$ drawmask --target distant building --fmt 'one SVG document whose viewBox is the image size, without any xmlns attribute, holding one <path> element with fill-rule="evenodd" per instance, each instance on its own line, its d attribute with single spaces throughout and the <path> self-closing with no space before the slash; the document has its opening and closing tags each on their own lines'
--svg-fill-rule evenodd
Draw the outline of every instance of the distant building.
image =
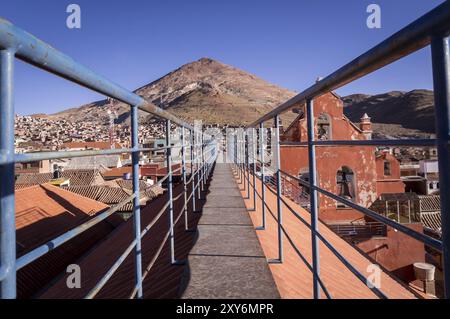
<svg viewBox="0 0 450 319">
<path fill-rule="evenodd" d="M 406 175 L 401 177 L 406 186 L 406 192 L 414 192 L 418 194 L 424 195 L 428 195 L 439 194 L 440 190 L 439 177 L 439 173 L 438 164 L 437 160 L 421 160 L 417 166 L 418 167 L 416 175 Z"/>
<path fill-rule="evenodd" d="M 79 150 L 104 150 L 111 149 L 111 145 L 109 141 L 103 141 L 87 142 L 84 141 L 80 142 L 71 142 L 63 143 L 60 148 L 62 150 L 70 150 L 74 151 Z M 122 147 L 119 143 L 115 143 L 114 148 L 117 149 L 123 148 Z"/>
</svg>

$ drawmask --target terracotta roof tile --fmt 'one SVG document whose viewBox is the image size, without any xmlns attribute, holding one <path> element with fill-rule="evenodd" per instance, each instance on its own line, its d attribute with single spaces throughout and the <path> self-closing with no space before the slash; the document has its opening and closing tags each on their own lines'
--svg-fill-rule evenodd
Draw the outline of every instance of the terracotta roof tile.
<svg viewBox="0 0 450 319">
<path fill-rule="evenodd" d="M 106 205 L 49 184 L 43 184 L 17 190 L 15 198 L 16 212 L 16 234 L 18 253 L 19 257 L 37 247 L 86 221 L 94 215 L 108 208 Z M 67 265 L 72 263 L 111 232 L 120 222 L 114 215 L 98 224 L 34 261 L 17 272 L 18 298 L 30 298 L 66 269 Z"/>
<path fill-rule="evenodd" d="M 74 170 L 64 170 L 61 175 L 63 178 L 70 179 L 70 185 L 93 185 L 104 181 L 99 171 L 91 169 L 78 169 Z M 25 174 L 19 174 L 16 179 L 15 188 L 18 189 L 25 187 L 47 183 L 53 179 L 53 173 L 27 173 Z"/>
<path fill-rule="evenodd" d="M 66 275 L 64 275 L 38 297 L 43 298 L 83 298 L 105 273 L 128 246 L 134 238 L 133 219 L 131 218 L 113 233 L 103 242 L 80 260 L 79 264 L 84 272 L 80 289 L 68 289 L 66 285 Z M 167 240 L 160 255 L 149 274 L 145 279 L 143 285 L 145 298 L 175 298 L 179 296 L 181 280 L 185 267 L 170 264 L 170 251 Z M 95 298 L 128 298 L 134 286 L 134 253 L 131 253 L 104 287 Z M 144 270 L 163 241 L 168 229 L 167 216 L 167 211 L 156 223 L 147 235 L 142 238 L 142 263 Z M 186 258 L 195 238 L 194 233 L 186 232 L 184 228 L 184 218 L 180 218 L 175 226 L 176 250 L 176 255 L 178 259 Z M 149 224 L 166 202 L 167 196 L 160 196 L 140 211 L 142 218 L 141 224 L 143 228 Z M 174 211 L 175 219 L 180 216 L 183 200 L 174 201 Z M 193 226 L 198 222 L 199 214 L 192 214 L 189 204 L 189 225 Z M 182 191 L 182 184 L 174 187 L 174 197 Z"/>
</svg>

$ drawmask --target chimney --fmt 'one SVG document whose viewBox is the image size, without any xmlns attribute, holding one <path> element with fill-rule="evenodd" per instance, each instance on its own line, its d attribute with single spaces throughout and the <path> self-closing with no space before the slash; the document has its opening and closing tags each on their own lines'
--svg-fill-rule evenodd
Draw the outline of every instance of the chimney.
<svg viewBox="0 0 450 319">
<path fill-rule="evenodd" d="M 360 128 L 367 140 L 371 140 L 373 131 L 372 130 L 372 125 L 370 117 L 366 114 L 368 113 L 364 113 L 364 114 L 360 120 Z"/>
</svg>

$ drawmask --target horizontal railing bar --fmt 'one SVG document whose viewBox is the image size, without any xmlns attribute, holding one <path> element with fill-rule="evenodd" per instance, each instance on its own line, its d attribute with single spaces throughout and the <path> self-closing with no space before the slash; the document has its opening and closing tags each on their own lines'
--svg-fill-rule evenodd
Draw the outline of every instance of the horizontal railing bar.
<svg viewBox="0 0 450 319">
<path fill-rule="evenodd" d="M 326 140 L 319 140 L 311 142 L 311 145 L 322 146 L 379 146 L 435 146 L 438 140 L 434 139 L 394 139 L 390 140 L 386 139 L 386 140 Z M 280 143 L 281 145 L 290 146 L 308 146 L 308 142 L 297 142 L 285 141 Z"/>
<path fill-rule="evenodd" d="M 313 187 L 314 189 L 329 197 L 350 207 L 355 209 L 372 218 L 402 232 L 411 237 L 441 252 L 442 252 L 442 242 L 429 236 L 420 233 L 405 226 L 368 209 L 343 198 L 314 185 Z"/>
<path fill-rule="evenodd" d="M 147 266 L 145 272 L 143 273 L 142 280 L 143 281 L 146 277 L 156 261 L 169 237 L 170 233 L 170 228 L 166 233 L 165 237 L 164 238 L 157 251 L 150 262 Z M 135 296 L 137 292 L 137 287 L 135 284 L 135 286 L 129 298 L 129 299 L 133 299 Z M 174 222 L 174 226 L 177 224 L 180 219 L 182 215 L 183 210 L 182 208 L 178 216 Z M 158 220 L 162 211 L 163 213 L 167 208 L 169 203 L 167 203 L 160 211 L 158 215 L 159 215 Z M 141 238 L 146 234 L 148 230 L 145 230 L 147 231 L 141 233 Z M 150 223 L 152 224 L 149 229 L 154 225 L 154 223 Z"/>
<path fill-rule="evenodd" d="M 299 257 L 306 265 L 311 272 L 312 272 L 313 269 L 309 262 L 306 259 L 301 253 L 297 246 L 290 237 L 285 228 L 284 225 L 280 225 L 283 232 L 293 248 L 296 252 Z M 321 287 L 328 299 L 332 299 L 332 298 L 323 282 L 322 281 L 320 277 L 319 279 L 319 283 Z M 275 215 L 271 209 L 265 201 L 264 204 L 275 221 L 278 221 Z M 256 193 L 258 197 L 262 200 L 262 197 L 258 191 L 256 189 Z M 250 184 L 254 187 L 253 183 L 254 182 L 250 181 Z M 261 180 L 261 177 L 257 176 L 255 177 Z M 263 185 L 261 186 L 265 187 L 267 186 Z M 247 179 L 246 177 L 243 178 Z"/>
<path fill-rule="evenodd" d="M 318 232 L 314 232 L 319 238 L 337 258 L 356 276 L 364 283 L 367 284 L 367 279 L 350 263 L 335 249 L 331 243 Z M 281 200 L 283 203 L 297 219 L 299 219 L 310 231 L 314 231 L 308 223 L 281 197 Z M 369 287 L 376 295 L 382 298 L 387 299 L 386 295 L 383 294 L 379 289 L 375 287 L 371 288 Z"/>
<path fill-rule="evenodd" d="M 130 245 L 128 247 L 115 262 L 112 266 L 96 285 L 93 287 L 85 297 L 85 299 L 93 299 L 104 286 L 113 275 L 128 256 L 136 245 L 136 239 L 134 239 Z"/>
<path fill-rule="evenodd" d="M 24 163 L 45 160 L 55 159 L 68 158 L 85 157 L 89 156 L 112 155 L 127 153 L 132 153 L 134 149 L 110 149 L 108 150 L 94 150 L 72 151 L 44 152 L 29 153 L 19 154 L 15 154 L 14 159 L 15 163 Z"/>
<path fill-rule="evenodd" d="M 432 35 L 438 33 L 444 36 L 448 36 L 450 29 L 450 1 L 446 1 L 374 47 L 310 87 L 277 107 L 273 110 L 264 115 L 247 127 L 252 127 L 256 126 L 260 123 L 267 121 L 295 106 L 298 106 L 305 103 L 306 99 L 312 99 L 325 93 L 334 90 L 375 71 L 416 51 L 421 49 L 430 44 Z"/>
<path fill-rule="evenodd" d="M 84 223 L 65 233 L 42 245 L 34 249 L 28 253 L 22 256 L 16 260 L 16 270 L 18 270 L 54 249 L 58 247 L 66 242 L 71 239 L 82 233 L 93 226 L 102 221 L 114 213 L 119 209 L 136 197 L 134 193 L 116 205 L 90 219 Z"/>
<path fill-rule="evenodd" d="M 153 151 L 162 150 L 170 148 L 183 147 L 181 146 L 171 146 L 169 147 L 147 148 L 140 148 L 136 149 L 128 148 L 118 149 L 96 150 L 65 151 L 38 152 L 18 154 L 15 154 L 14 158 L 14 162 L 19 163 L 24 163 L 45 160 L 67 158 L 71 158 L 92 156 L 109 155 L 113 155 L 126 153 L 141 152 L 146 152 Z M 0 164 L 7 164 L 6 162 L 2 162 L 0 157 Z"/>
<path fill-rule="evenodd" d="M 367 278 L 366 278 L 333 247 L 331 243 L 318 232 L 315 232 L 319 238 L 338 259 L 356 276 L 364 283 L 367 284 Z M 281 200 L 286 207 L 291 211 L 291 213 L 311 231 L 312 229 L 305 219 L 304 219 L 285 201 L 283 197 L 281 197 Z M 386 295 L 376 287 L 370 288 L 378 297 L 382 298 L 387 299 Z M 268 209 L 272 216 L 276 221 L 276 218 L 270 208 L 266 205 L 267 209 Z M 327 294 L 323 284 L 319 277 L 319 282 L 323 290 Z M 277 194 L 268 187 L 266 187 L 275 195 Z M 262 199 L 257 190 L 257 193 L 261 200 Z M 294 249 L 298 249 L 294 243 Z M 257 176 L 256 177 L 261 180 L 261 177 Z M 310 270 L 313 268 L 311 266 Z M 282 227 L 284 232 L 283 225 Z"/>
<path fill-rule="evenodd" d="M 422 234 L 403 225 L 381 215 L 369 209 L 354 203 L 344 198 L 334 194 L 319 187 L 313 185 L 313 188 L 325 195 L 337 201 L 355 209 L 368 216 L 382 223 L 400 231 L 413 238 L 427 245 L 436 249 L 441 252 L 442 250 L 442 242 L 429 236 Z M 310 188 L 310 184 L 284 171 L 280 170 L 281 173 L 286 175 L 291 178 L 296 180 L 304 186 Z"/>
</svg>

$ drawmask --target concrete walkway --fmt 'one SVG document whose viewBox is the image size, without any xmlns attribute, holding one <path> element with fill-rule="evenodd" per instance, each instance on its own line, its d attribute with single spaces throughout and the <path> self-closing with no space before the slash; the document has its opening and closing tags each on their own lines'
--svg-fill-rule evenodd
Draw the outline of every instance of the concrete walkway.
<svg viewBox="0 0 450 319">
<path fill-rule="evenodd" d="M 216 164 L 210 184 L 202 214 L 198 224 L 197 239 L 188 257 L 188 262 L 185 274 L 185 288 L 181 298 L 280 298 L 279 294 L 256 235 L 253 225 L 249 217 L 242 197 L 229 164 Z"/>
</svg>

